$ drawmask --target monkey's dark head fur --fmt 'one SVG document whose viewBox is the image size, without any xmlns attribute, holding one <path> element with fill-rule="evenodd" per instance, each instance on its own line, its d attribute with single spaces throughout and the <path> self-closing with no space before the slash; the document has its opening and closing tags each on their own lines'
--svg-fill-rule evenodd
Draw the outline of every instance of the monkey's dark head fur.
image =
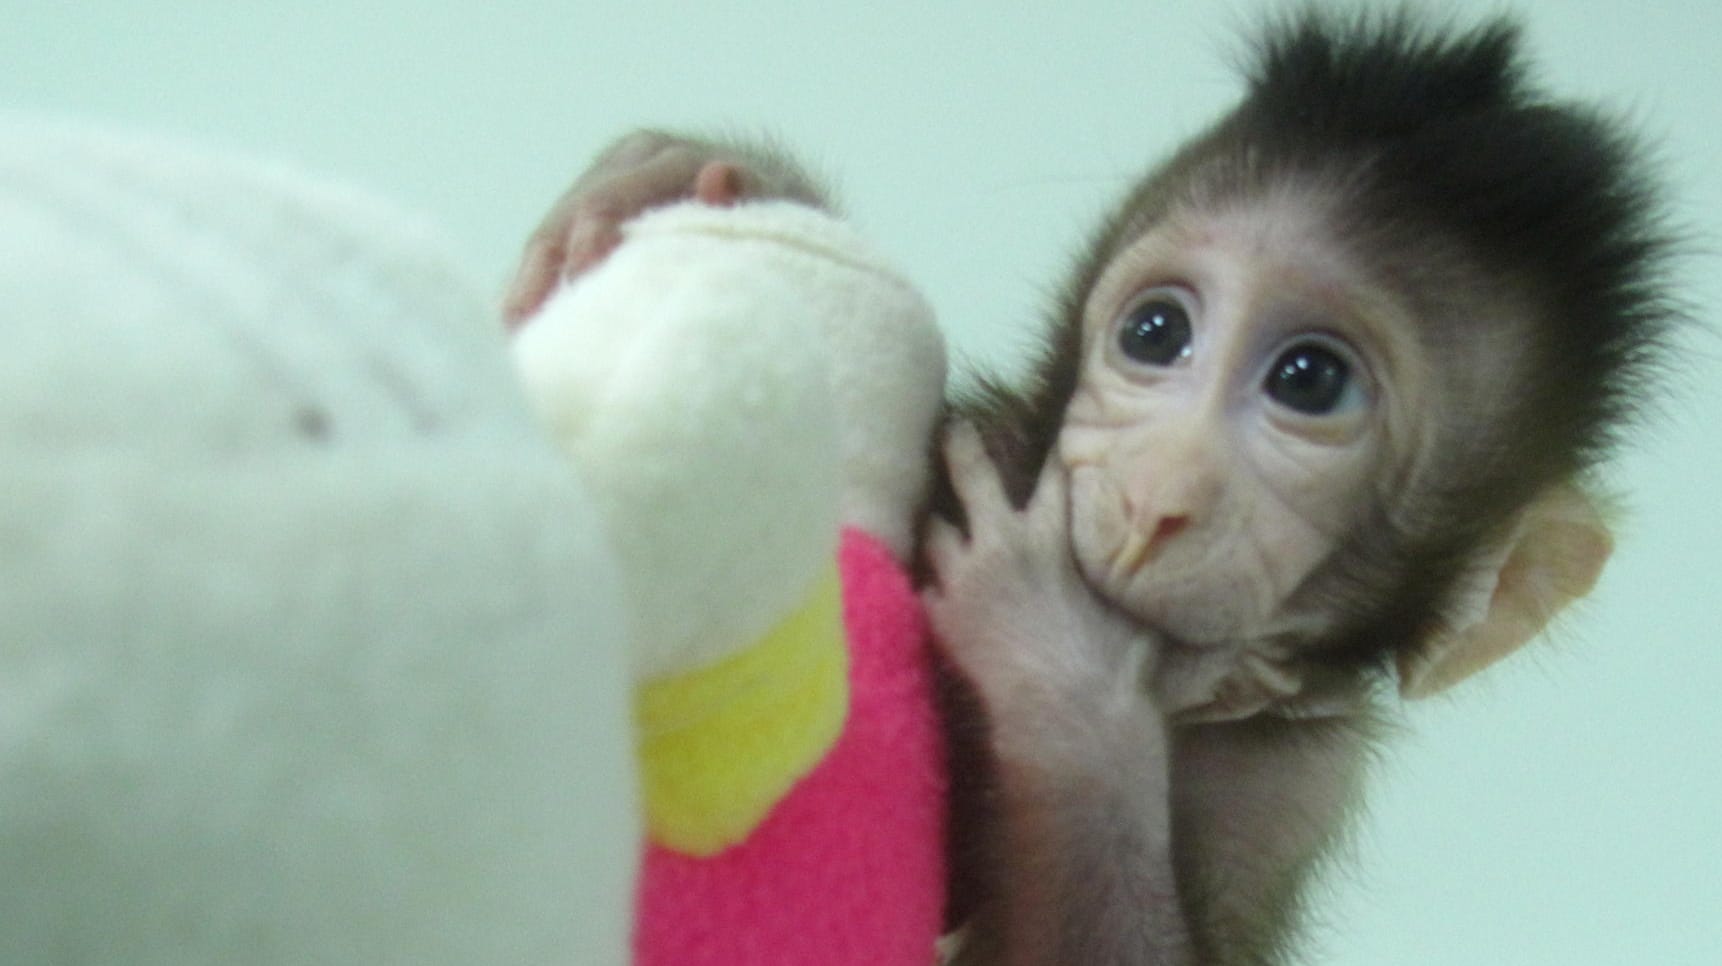
<svg viewBox="0 0 1722 966">
<path fill-rule="evenodd" d="M 1356 538 L 1308 583 L 1307 592 L 1335 598 L 1357 616 L 1322 651 L 1337 663 L 1381 660 L 1379 641 L 1417 641 L 1426 634 L 1468 559 L 1531 499 L 1551 484 L 1580 477 L 1607 454 L 1647 386 L 1676 315 L 1664 287 L 1671 242 L 1641 151 L 1618 123 L 1594 109 L 1549 99 L 1526 81 L 1517 26 L 1499 19 L 1468 30 L 1436 29 L 1404 10 L 1383 16 L 1304 13 L 1267 29 L 1255 44 L 1246 98 L 1218 124 L 1144 179 L 1098 236 L 1069 289 L 1035 384 L 1024 393 L 989 384 L 957 408 L 986 427 L 996 456 L 1024 472 L 1015 489 L 1022 495 L 1053 443 L 1078 377 L 1081 307 L 1098 274 L 1113 256 L 1172 211 L 1247 204 L 1270 190 L 1306 187 L 1321 198 L 1334 236 L 1370 274 L 1406 301 L 1438 366 L 1470 366 L 1478 345 L 1493 345 L 1512 358 L 1509 384 L 1484 411 L 1467 412 L 1463 372 L 1439 373 L 1459 411 L 1430 414 L 1443 425 L 1445 470 L 1398 506 L 1374 508 Z"/>
</svg>

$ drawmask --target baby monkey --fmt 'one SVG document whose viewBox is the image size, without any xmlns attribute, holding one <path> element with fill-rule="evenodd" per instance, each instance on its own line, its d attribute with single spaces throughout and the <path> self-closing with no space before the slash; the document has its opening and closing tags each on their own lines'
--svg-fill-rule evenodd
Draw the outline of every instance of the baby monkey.
<svg viewBox="0 0 1722 966">
<path fill-rule="evenodd" d="M 963 931 L 960 964 L 1217 964 L 1279 962 L 1290 953 L 1310 873 L 1345 826 L 1391 685 L 1412 698 L 1450 685 L 1519 647 L 1596 580 L 1612 541 L 1584 485 L 1634 410 L 1677 317 L 1663 289 L 1670 240 L 1637 147 L 1602 114 L 1544 97 L 1525 81 L 1515 26 L 1499 20 L 1465 31 L 1432 30 L 1407 13 L 1346 18 L 1309 12 L 1264 32 L 1241 104 L 1135 185 L 1095 237 L 1053 320 L 1042 362 L 1023 386 L 991 382 L 956 403 L 925 545 L 928 614 L 961 690 L 952 706 L 954 911 Z M 588 266 L 614 244 L 614 227 L 643 207 L 677 198 L 822 197 L 780 153 L 646 133 L 623 141 L 580 180 L 535 236 L 507 307 L 514 319 L 532 310 L 562 271 Z"/>
</svg>

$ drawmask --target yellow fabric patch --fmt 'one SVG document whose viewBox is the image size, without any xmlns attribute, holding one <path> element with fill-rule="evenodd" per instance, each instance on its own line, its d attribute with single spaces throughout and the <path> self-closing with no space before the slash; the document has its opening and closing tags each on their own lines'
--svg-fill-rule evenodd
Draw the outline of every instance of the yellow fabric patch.
<svg viewBox="0 0 1722 966">
<path fill-rule="evenodd" d="M 711 666 L 651 683 L 640 688 L 635 703 L 648 834 L 663 847 L 705 858 L 744 840 L 794 784 L 824 758 L 841 733 L 848 706 L 848 657 L 842 624 L 840 584 L 834 569 L 814 586 L 805 603 L 754 645 Z"/>
</svg>

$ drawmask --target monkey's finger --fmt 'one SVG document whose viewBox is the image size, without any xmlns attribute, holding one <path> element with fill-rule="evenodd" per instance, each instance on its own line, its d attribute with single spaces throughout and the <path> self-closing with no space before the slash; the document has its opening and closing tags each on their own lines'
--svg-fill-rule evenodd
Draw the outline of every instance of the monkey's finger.
<svg viewBox="0 0 1722 966">
<path fill-rule="evenodd" d="M 923 552 L 932 571 L 936 586 L 942 590 L 949 578 L 955 571 L 961 556 L 967 549 L 967 541 L 960 529 L 946 520 L 935 518 L 929 522 L 923 541 Z"/>
<path fill-rule="evenodd" d="M 673 148 L 664 150 L 635 166 L 594 183 L 574 201 L 571 235 L 584 221 L 618 226 L 651 209 L 694 197 L 698 175 L 704 163 L 692 150 Z"/>
<path fill-rule="evenodd" d="M 1119 673 L 1114 678 L 1115 691 L 1113 699 L 1120 706 L 1130 706 L 1145 700 L 1150 690 L 1150 683 L 1157 655 L 1146 637 L 1136 637 L 1120 657 Z"/>
<path fill-rule="evenodd" d="M 1054 452 L 1047 456 L 1042 467 L 1026 510 L 1035 525 L 1057 530 L 1063 530 L 1068 525 L 1069 487 L 1069 472 Z"/>
<path fill-rule="evenodd" d="M 559 279 L 574 279 L 602 262 L 621 242 L 621 225 L 652 208 L 693 197 L 702 163 L 690 151 L 641 143 L 598 164 L 556 202 L 528 239 L 521 266 L 503 299 L 504 324 L 513 329 L 544 304 Z M 619 172 L 605 173 L 614 167 L 621 167 Z"/>
<path fill-rule="evenodd" d="M 561 243 L 535 238 L 529 241 L 523 253 L 520 268 L 504 293 L 501 310 L 505 327 L 512 330 L 520 325 L 541 307 L 554 287 L 560 274 L 564 253 Z"/>
<path fill-rule="evenodd" d="M 945 459 L 952 485 L 974 529 L 976 518 L 1010 512 L 1011 508 L 996 467 L 987 452 L 978 430 L 971 422 L 956 422 L 948 432 L 944 448 Z"/>
<path fill-rule="evenodd" d="M 705 162 L 696 172 L 692 195 L 703 204 L 721 207 L 733 205 L 747 195 L 749 180 L 741 167 L 728 161 L 715 160 Z"/>
<path fill-rule="evenodd" d="M 629 132 L 605 148 L 575 183 L 574 192 L 581 192 L 593 181 L 615 171 L 633 168 L 680 142 L 676 136 L 655 129 L 645 128 Z"/>
<path fill-rule="evenodd" d="M 561 267 L 562 276 L 571 280 L 578 277 L 593 268 L 621 244 L 622 238 L 620 223 L 611 216 L 607 216 L 583 219 L 575 224 L 569 234 Z"/>
<path fill-rule="evenodd" d="M 576 220 L 579 206 L 588 195 L 583 186 L 593 178 L 591 172 L 587 172 L 555 202 L 529 236 L 523 250 L 521 263 L 503 298 L 504 323 L 510 328 L 516 327 L 542 306 L 563 274 L 566 260 L 569 233 Z"/>
</svg>

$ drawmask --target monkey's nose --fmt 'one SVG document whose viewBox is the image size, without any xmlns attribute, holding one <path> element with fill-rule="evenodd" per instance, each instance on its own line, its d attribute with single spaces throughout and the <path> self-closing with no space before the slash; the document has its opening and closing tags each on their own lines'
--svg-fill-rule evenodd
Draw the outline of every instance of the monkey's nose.
<svg viewBox="0 0 1722 966">
<path fill-rule="evenodd" d="M 1183 515 L 1170 515 L 1158 519 L 1152 526 L 1131 526 L 1114 559 L 1113 566 L 1120 575 L 1126 575 L 1134 572 L 1149 562 L 1163 550 L 1166 542 L 1189 525 L 1190 517 Z"/>
</svg>

